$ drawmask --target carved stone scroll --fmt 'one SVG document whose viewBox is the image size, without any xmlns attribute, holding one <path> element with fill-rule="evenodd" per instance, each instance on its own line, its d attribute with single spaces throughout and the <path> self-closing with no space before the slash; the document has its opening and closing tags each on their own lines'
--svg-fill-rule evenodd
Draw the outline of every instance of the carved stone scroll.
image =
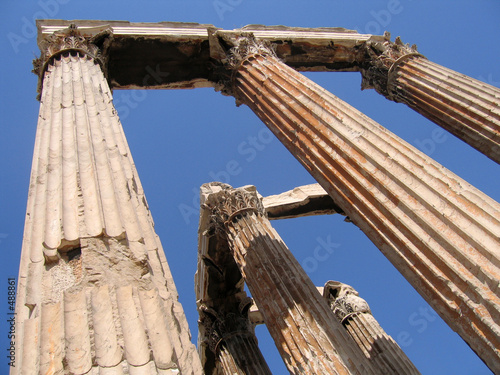
<svg viewBox="0 0 500 375">
<path fill-rule="evenodd" d="M 498 163 L 500 163 L 500 89 L 449 69 L 428 60 L 418 53 L 415 46 L 411 47 L 404 45 L 398 37 L 394 43 L 389 41 L 383 42 L 367 42 L 367 65 L 362 70 L 363 79 L 362 88 L 373 88 L 388 99 L 406 104 L 411 108 L 434 122 Z"/>
<path fill-rule="evenodd" d="M 107 50 L 111 41 L 113 31 L 109 28 L 103 28 L 99 33 L 94 33 L 90 36 L 85 35 L 75 24 L 71 24 L 68 28 L 57 31 L 45 38 L 41 39 L 39 46 L 42 55 L 33 61 L 33 73 L 39 75 L 38 90 L 40 100 L 44 76 L 46 70 L 51 60 L 61 54 L 66 53 L 78 54 L 92 59 L 101 66 L 102 71 L 106 77 Z"/>
</svg>

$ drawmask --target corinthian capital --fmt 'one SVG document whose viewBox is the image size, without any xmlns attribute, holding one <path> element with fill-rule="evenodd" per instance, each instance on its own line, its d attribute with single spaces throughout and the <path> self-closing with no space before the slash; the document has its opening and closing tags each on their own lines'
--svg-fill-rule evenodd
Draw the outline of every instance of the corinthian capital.
<svg viewBox="0 0 500 375">
<path fill-rule="evenodd" d="M 205 198 L 204 207 L 211 210 L 213 225 L 223 230 L 234 220 L 249 212 L 253 212 L 259 215 L 266 216 L 265 210 L 254 186 L 249 186 L 233 189 L 230 185 L 219 183 L 204 184 L 204 189 L 213 191 Z"/>
<path fill-rule="evenodd" d="M 210 48 L 210 56 L 215 60 L 216 64 L 213 70 L 213 76 L 212 80 L 216 83 L 215 89 L 222 92 L 223 95 L 233 96 L 232 81 L 235 73 L 244 62 L 255 56 L 271 56 L 277 58 L 275 51 L 270 42 L 256 39 L 253 33 L 249 32 L 242 32 L 230 34 L 218 32 L 216 28 L 208 29 Z"/>
<path fill-rule="evenodd" d="M 397 37 L 394 43 L 387 39 L 385 42 L 370 42 L 366 43 L 367 63 L 365 67 L 361 69 L 362 77 L 362 89 L 374 88 L 378 92 L 391 100 L 397 101 L 395 90 L 393 86 L 396 69 L 400 64 L 415 56 L 425 57 L 417 52 L 417 45 L 402 44 L 401 38 Z"/>
<path fill-rule="evenodd" d="M 242 33 L 236 38 L 236 42 L 234 47 L 229 50 L 228 55 L 228 65 L 234 69 L 236 69 L 246 60 L 256 55 L 263 55 L 277 57 L 275 52 L 270 43 L 266 41 L 261 41 L 256 39 L 252 33 Z"/>
<path fill-rule="evenodd" d="M 359 293 L 352 287 L 343 283 L 335 281 L 327 281 L 323 290 L 323 296 L 326 298 L 329 305 L 338 319 L 342 322 L 354 314 L 365 313 L 371 314 L 371 311 L 367 302 L 359 296 Z"/>
<path fill-rule="evenodd" d="M 217 354 L 221 345 L 228 339 L 234 336 L 253 336 L 252 327 L 248 318 L 248 309 L 252 299 L 247 298 L 244 302 L 239 311 L 229 308 L 229 311 L 224 311 L 229 306 L 222 306 L 221 311 L 203 305 L 199 306 L 200 316 L 199 324 L 204 327 L 204 342 L 213 353 Z"/>
<path fill-rule="evenodd" d="M 38 92 L 40 93 L 44 73 L 48 65 L 53 58 L 64 53 L 76 52 L 82 55 L 93 59 L 100 64 L 103 71 L 106 75 L 107 52 L 111 39 L 112 33 L 111 28 L 103 27 L 98 30 L 93 29 L 89 32 L 78 29 L 76 25 L 72 24 L 67 28 L 57 31 L 51 35 L 40 40 L 38 44 L 41 52 L 41 56 L 33 61 L 33 72 L 39 76 Z"/>
</svg>

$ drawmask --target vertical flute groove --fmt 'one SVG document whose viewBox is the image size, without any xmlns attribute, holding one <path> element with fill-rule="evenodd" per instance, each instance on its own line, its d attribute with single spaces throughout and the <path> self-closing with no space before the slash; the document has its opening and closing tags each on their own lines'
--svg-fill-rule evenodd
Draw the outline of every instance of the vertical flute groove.
<svg viewBox="0 0 500 375">
<path fill-rule="evenodd" d="M 390 100 L 403 103 L 429 119 L 470 145 L 494 161 L 500 164 L 500 89 L 449 69 L 432 62 L 404 46 L 399 40 L 394 43 L 388 42 L 382 43 L 369 43 L 367 50 L 368 54 L 367 67 L 362 69 L 363 79 L 363 88 L 373 88 Z M 406 56 L 410 58 L 400 59 Z"/>
<path fill-rule="evenodd" d="M 239 101 L 248 105 L 329 193 L 350 219 L 362 229 L 375 244 L 438 312 L 468 343 L 492 369 L 499 365 L 499 353 L 494 349 L 500 345 L 500 299 L 497 281 L 500 277 L 500 243 L 497 235 L 500 231 L 500 207 L 497 203 L 367 117 L 268 54 L 249 55 L 236 69 L 233 90 Z"/>
<path fill-rule="evenodd" d="M 357 291 L 349 285 L 334 281 L 328 281 L 323 288 L 323 295 L 336 317 L 342 324 L 361 349 L 366 357 L 381 374 L 390 374 L 397 375 L 401 374 L 410 375 L 420 375 L 420 373 L 397 344 L 382 328 L 373 316 L 367 303 L 364 299 L 360 298 Z"/>
<path fill-rule="evenodd" d="M 19 354 L 18 367 L 12 371 L 13 375 L 36 371 L 37 365 L 42 373 L 120 373 L 123 366 L 129 366 L 131 372 L 158 371 L 180 371 L 184 374 L 201 374 L 201 369 L 181 305 L 177 301 L 174 284 L 153 225 L 139 180 L 119 121 L 112 103 L 111 93 L 95 54 L 96 46 L 73 27 L 55 33 L 41 42 L 42 56 L 38 61 L 37 73 L 44 75 L 28 202 L 16 307 L 20 337 L 34 333 L 40 337 L 40 351 L 34 352 L 34 346 L 18 341 L 16 348 Z M 155 301 L 155 308 L 135 309 L 140 303 L 136 293 L 120 305 L 115 289 L 128 286 L 137 290 L 154 290 L 158 297 Z M 136 349 L 136 341 L 123 339 L 124 328 L 120 320 L 119 308 L 138 313 L 136 317 L 124 321 L 125 326 L 132 321 L 136 332 L 144 331 L 143 344 Z M 161 327 L 151 323 L 159 310 L 165 321 Z M 132 360 L 133 364 L 122 358 L 122 349 Z M 174 346 L 168 345 L 171 335 Z"/>
<path fill-rule="evenodd" d="M 227 237 L 230 250 L 246 282 L 282 357 L 290 372 L 297 374 L 371 374 L 373 370 L 359 349 L 344 331 L 318 293 L 310 280 L 264 215 L 263 210 L 259 204 L 256 194 L 243 189 L 232 189 L 227 186 L 210 195 L 205 204 L 212 210 L 215 221 Z"/>
</svg>

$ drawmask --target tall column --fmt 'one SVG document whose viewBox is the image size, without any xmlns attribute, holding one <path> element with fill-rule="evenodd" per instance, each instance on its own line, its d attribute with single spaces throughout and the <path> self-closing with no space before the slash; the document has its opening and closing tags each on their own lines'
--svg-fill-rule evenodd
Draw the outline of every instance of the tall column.
<svg viewBox="0 0 500 375">
<path fill-rule="evenodd" d="M 244 289 L 244 280 L 231 253 L 225 236 L 219 231 L 214 231 L 211 219 L 211 211 L 205 208 L 204 203 L 208 195 L 212 193 L 211 185 L 201 186 L 198 252 L 198 264 L 195 280 L 196 299 L 200 316 L 199 323 L 198 348 L 203 368 L 206 375 L 219 374 L 236 375 L 270 375 L 271 372 L 258 346 L 257 339 L 254 332 L 254 327 L 249 318 L 249 310 L 253 303 L 252 299 L 248 297 Z"/>
<path fill-rule="evenodd" d="M 363 354 L 335 318 L 309 278 L 266 218 L 263 207 L 253 187 L 234 189 L 227 185 L 211 185 L 212 192 L 204 203 L 205 207 L 211 211 L 215 231 L 223 232 L 227 238 L 231 252 L 241 272 L 283 359 L 290 372 L 296 374 L 370 374 L 374 373 Z"/>
<path fill-rule="evenodd" d="M 387 334 L 373 316 L 367 303 L 364 299 L 360 298 L 358 292 L 348 285 L 334 281 L 330 281 L 325 284 L 323 291 L 323 296 L 327 301 L 335 315 L 358 345 L 374 367 L 378 369 L 381 374 L 392 374 L 419 375 L 420 373 L 415 367 L 392 337 Z"/>
<path fill-rule="evenodd" d="M 225 82 L 239 103 L 247 104 L 323 187 L 343 211 L 373 242 L 439 314 L 494 371 L 500 371 L 500 290 L 497 283 L 500 278 L 500 207 L 498 203 L 340 99 L 279 61 L 269 49 L 250 38 L 241 38 L 239 46 L 234 48 L 228 62 L 232 70 L 231 80 Z"/>
<path fill-rule="evenodd" d="M 16 308 L 19 333 L 23 340 L 17 340 L 16 354 L 19 361 L 11 374 L 73 373 L 140 374 L 151 373 L 172 374 L 202 374 L 201 367 L 182 308 L 177 300 L 177 292 L 159 240 L 153 229 L 153 223 L 137 173 L 120 123 L 112 102 L 112 96 L 101 66 L 105 59 L 98 47 L 105 47 L 109 31 L 105 30 L 93 37 L 84 37 L 74 26 L 56 33 L 40 42 L 42 55 L 35 65 L 41 81 L 41 99 L 25 225 Z"/>
<path fill-rule="evenodd" d="M 398 37 L 394 43 L 389 41 L 383 42 L 367 43 L 367 66 L 362 69 L 363 81 L 362 88 L 375 88 L 377 92 L 394 101 L 404 103 L 416 111 L 445 129 L 500 164 L 500 89 L 449 69 L 428 60 L 416 52 L 416 48 L 410 48 L 405 46 Z"/>
</svg>

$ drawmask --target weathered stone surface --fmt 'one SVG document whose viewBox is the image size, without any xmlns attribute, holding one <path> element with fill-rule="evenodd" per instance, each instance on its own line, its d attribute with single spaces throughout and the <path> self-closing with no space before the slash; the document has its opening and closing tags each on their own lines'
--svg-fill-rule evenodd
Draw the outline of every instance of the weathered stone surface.
<svg viewBox="0 0 500 375">
<path fill-rule="evenodd" d="M 144 318 L 146 325 L 156 367 L 165 370 L 179 368 L 176 363 L 177 359 L 169 336 L 178 334 L 175 332 L 170 332 L 165 319 L 165 313 L 162 307 L 162 302 L 156 289 L 152 289 L 148 291 L 139 291 L 139 297 Z"/>
<path fill-rule="evenodd" d="M 361 70 L 363 75 L 363 88 L 373 88 L 387 98 L 396 102 L 402 102 L 464 141 L 496 162 L 500 164 L 500 89 L 449 69 L 426 59 L 416 51 L 416 47 L 411 48 L 402 44 L 401 40 L 397 38 L 395 43 L 388 41 L 382 42 L 368 42 L 366 46 L 368 56 L 366 66 Z"/>
<path fill-rule="evenodd" d="M 270 52 L 250 55 L 235 67 L 232 90 L 239 103 L 247 104 L 315 178 L 344 212 L 373 242 L 449 325 L 465 340 L 493 371 L 500 371 L 500 291 L 498 287 L 500 276 L 500 205 L 478 190 L 349 105 L 282 63 Z"/>
<path fill-rule="evenodd" d="M 75 293 L 67 292 L 64 293 L 64 326 L 65 348 L 65 356 L 68 366 L 69 372 L 76 374 L 85 374 L 91 370 L 92 366 L 92 357 L 90 339 L 90 326 L 88 318 L 85 290 L 82 290 Z"/>
<path fill-rule="evenodd" d="M 200 316 L 198 343 L 200 355 L 205 374 L 271 374 L 269 369 L 258 347 L 254 331 L 254 322 L 250 320 L 249 312 L 254 303 L 244 290 L 244 281 L 231 253 L 226 238 L 218 231 L 214 231 L 211 220 L 211 212 L 206 208 L 204 203 L 207 197 L 212 191 L 211 186 L 203 185 L 201 189 L 201 202 L 199 231 L 198 266 L 195 278 L 195 285 L 197 304 Z"/>
<path fill-rule="evenodd" d="M 270 375 L 271 371 L 267 365 L 263 356 L 258 347 L 252 324 L 249 320 L 248 315 L 248 306 L 240 304 L 236 306 L 230 302 L 235 302 L 233 298 L 233 301 L 227 301 L 223 306 L 213 306 L 218 309 L 209 308 L 204 305 L 200 305 L 200 325 L 204 328 L 199 331 L 203 334 L 202 341 L 208 347 L 215 356 L 216 365 L 214 369 L 209 361 L 204 362 L 204 369 L 206 374 L 217 374 L 217 373 L 230 375 L 241 374 Z M 204 358 L 211 358 L 205 354 Z"/>
<path fill-rule="evenodd" d="M 342 213 L 342 211 L 333 201 L 326 191 L 317 183 L 308 185 L 297 187 L 292 190 L 277 195 L 267 196 L 263 198 L 262 202 L 266 211 L 267 216 L 270 220 L 292 218 L 306 216 Z"/>
<path fill-rule="evenodd" d="M 28 352 L 29 348 L 23 348 L 23 355 L 40 355 L 40 373 L 46 374 L 52 371 L 56 374 L 60 374 L 64 373 L 63 362 L 65 348 L 64 331 L 64 313 L 61 301 L 56 303 L 42 304 L 40 334 L 40 352 Z M 21 363 L 20 373 L 24 373 L 24 364 Z M 24 350 L 26 350 L 26 354 L 24 354 Z"/>
<path fill-rule="evenodd" d="M 40 326 L 39 317 L 34 319 L 29 319 L 25 320 L 24 325 L 24 336 L 22 339 L 25 346 L 25 352 L 24 350 L 22 361 L 24 365 L 24 369 L 26 374 L 38 374 L 40 367 L 40 360 L 39 351 L 40 339 L 39 332 Z"/>
<path fill-rule="evenodd" d="M 211 213 L 213 230 L 226 236 L 232 254 L 240 270 L 289 371 L 295 374 L 366 374 L 375 373 L 362 353 L 335 318 L 302 268 L 265 217 L 265 211 L 254 187 L 234 189 L 227 185 L 218 183 L 205 186 L 207 197 L 202 203 Z"/>
<path fill-rule="evenodd" d="M 333 312 L 375 368 L 377 368 L 381 374 L 409 374 L 419 375 L 420 373 L 395 341 L 382 328 L 373 316 L 367 302 L 359 296 L 358 292 L 349 285 L 334 281 L 328 281 L 322 290 L 323 296 L 327 301 Z"/>
<path fill-rule="evenodd" d="M 42 57 L 36 65 L 43 80 L 43 85 L 25 227 L 16 310 L 20 335 L 34 334 L 41 339 L 39 349 L 18 339 L 16 350 L 20 359 L 18 366 L 10 370 L 12 374 L 29 373 L 38 367 L 42 373 L 84 373 L 102 371 L 121 373 L 124 356 L 130 366 L 176 371 L 180 368 L 184 374 L 200 374 L 202 370 L 194 345 L 190 341 L 190 334 L 182 308 L 177 301 L 177 293 L 160 244 L 122 128 L 113 105 L 111 92 L 97 59 L 106 59 L 101 55 L 103 44 L 94 37 L 90 40 L 76 28 L 58 31 L 53 37 L 41 40 Z"/>
<path fill-rule="evenodd" d="M 113 315 L 113 310 L 110 293 L 108 285 L 103 286 L 91 289 L 91 297 L 92 319 L 94 331 L 94 341 L 97 365 L 104 367 L 116 367 L 122 360 L 123 354 L 118 342 L 118 336 Z"/>
<path fill-rule="evenodd" d="M 60 20 L 37 20 L 40 39 L 49 37 L 55 32 L 75 24 L 83 34 L 91 39 L 96 38 L 100 48 L 106 39 L 101 37 L 110 32 L 113 36 L 106 45 L 107 76 L 113 89 L 136 89 L 140 88 L 157 89 L 177 89 L 201 87 L 214 87 L 212 66 L 217 57 L 217 47 L 219 40 L 231 43 L 233 39 L 242 33 L 252 33 L 257 39 L 270 41 L 278 54 L 286 63 L 298 70 L 315 71 L 358 71 L 364 59 L 364 44 L 369 40 L 376 42 L 384 42 L 384 36 L 375 36 L 341 28 L 326 27 L 322 28 L 308 28 L 277 26 L 249 25 L 236 30 L 223 30 L 208 24 L 169 22 L 148 23 L 119 21 L 79 20 L 70 21 Z"/>
<path fill-rule="evenodd" d="M 500 90 L 427 61 L 412 47 L 390 42 L 388 37 L 365 35 L 339 28 L 309 29 L 252 25 L 236 30 L 221 30 L 209 25 L 170 23 L 151 24 L 104 21 L 77 21 L 80 27 L 71 26 L 71 21 L 47 20 L 38 22 L 41 57 L 34 64 L 43 85 L 19 275 L 17 305 L 18 335 L 25 339 L 17 342 L 20 363 L 11 373 L 74 373 L 129 374 L 169 373 L 198 374 L 202 372 L 159 239 L 154 232 L 151 216 L 115 110 L 106 77 L 114 88 L 163 88 L 222 87 L 252 108 L 326 189 L 330 197 L 303 190 L 269 200 L 269 218 L 336 212 L 348 215 L 372 240 L 440 314 L 484 360 L 493 371 L 500 372 L 499 223 L 499 205 L 352 108 L 291 70 L 362 71 L 365 87 L 373 87 L 392 100 L 404 102 L 499 163 Z M 260 221 L 258 211 L 240 211 L 220 234 L 232 227 L 242 232 L 237 262 L 244 273 L 266 258 L 266 254 L 255 255 L 241 239 L 255 239 L 266 235 L 243 231 Z M 226 339 L 219 345 L 221 362 L 228 372 L 234 372 L 243 346 L 256 359 L 260 355 L 246 327 L 245 334 L 226 338 L 223 330 L 213 329 Z M 364 312 L 350 329 L 374 325 Z M 210 258 L 203 258 L 212 277 L 218 273 Z M 219 321 L 232 321 L 227 311 L 216 311 Z M 249 323 L 245 313 L 235 321 Z M 296 298 L 294 288 L 282 293 Z M 246 300 L 235 292 L 233 302 Z M 145 67 L 157 67 L 148 74 L 144 77 Z M 253 311 L 254 321 L 263 320 Z"/>
</svg>

